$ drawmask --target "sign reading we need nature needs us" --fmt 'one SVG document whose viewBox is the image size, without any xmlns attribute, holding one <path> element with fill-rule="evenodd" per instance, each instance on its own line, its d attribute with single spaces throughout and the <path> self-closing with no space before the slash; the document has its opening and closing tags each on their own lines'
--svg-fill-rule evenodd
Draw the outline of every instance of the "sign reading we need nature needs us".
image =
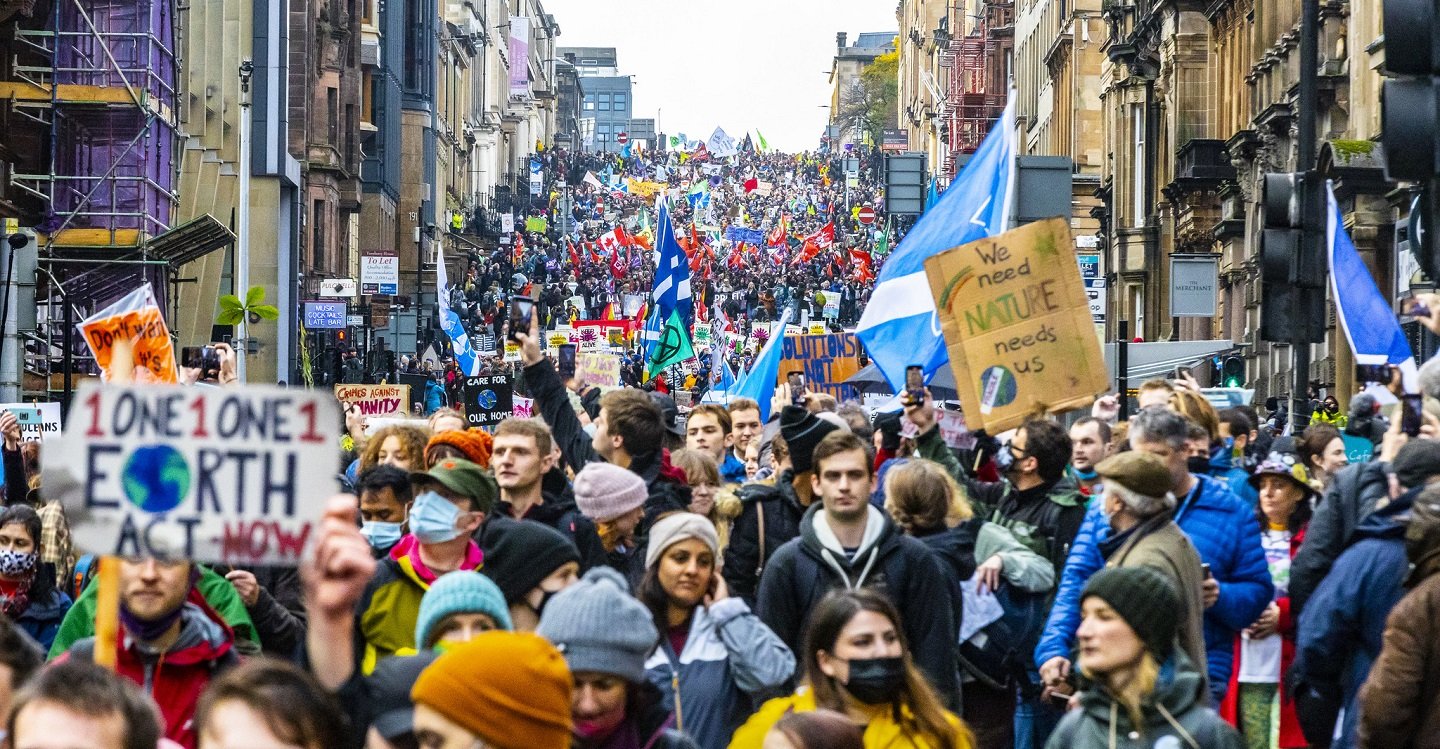
<svg viewBox="0 0 1440 749">
<path fill-rule="evenodd" d="M 410 402 L 410 385 L 337 385 L 334 389 L 336 399 L 346 407 L 353 405 L 365 416 L 403 416 L 407 414 Z"/>
<path fill-rule="evenodd" d="M 297 564 L 317 532 L 326 499 L 338 490 L 333 471 L 321 468 L 334 465 L 340 418 L 334 399 L 322 391 L 268 387 L 205 388 L 170 386 L 108 386 L 86 381 L 77 393 L 66 432 L 47 443 L 43 479 L 47 496 L 59 498 L 68 516 L 73 542 L 84 552 L 124 556 L 149 556 L 231 564 Z"/>
<path fill-rule="evenodd" d="M 1031 414 L 1085 407 L 1110 386 L 1077 262 L 1070 254 L 1073 244 L 1067 222 L 1056 217 L 948 250 L 924 261 L 968 428 L 994 434 L 1019 425 Z"/>
</svg>

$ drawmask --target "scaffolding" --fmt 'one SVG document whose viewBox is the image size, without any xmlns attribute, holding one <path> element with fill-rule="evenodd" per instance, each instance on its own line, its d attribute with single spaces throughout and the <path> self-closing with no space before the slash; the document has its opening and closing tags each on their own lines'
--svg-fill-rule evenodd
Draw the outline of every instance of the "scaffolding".
<svg viewBox="0 0 1440 749">
<path fill-rule="evenodd" d="M 15 108 L 48 131 L 48 173 L 13 173 L 12 184 L 46 204 L 39 227 L 51 254 L 57 249 L 138 248 L 169 228 L 178 201 L 174 191 L 176 79 L 174 8 L 171 0 L 55 0 L 42 4 L 48 23 L 42 28 L 17 28 L 8 80 L 0 81 L 0 99 L 9 99 Z"/>
<path fill-rule="evenodd" d="M 952 180 L 956 176 L 960 155 L 973 153 L 984 139 L 994 121 L 1004 109 L 1006 93 L 989 83 L 995 77 L 990 67 L 995 63 L 997 45 L 986 19 L 982 19 L 972 33 L 952 38 L 949 44 L 950 63 L 944 114 L 947 134 L 947 154 L 944 165 L 947 177 Z"/>
</svg>

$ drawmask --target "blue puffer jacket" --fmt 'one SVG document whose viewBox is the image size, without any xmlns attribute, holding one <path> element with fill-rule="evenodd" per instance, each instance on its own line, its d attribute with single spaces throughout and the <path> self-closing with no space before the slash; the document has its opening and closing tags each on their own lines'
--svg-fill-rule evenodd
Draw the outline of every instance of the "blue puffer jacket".
<svg viewBox="0 0 1440 749">
<path fill-rule="evenodd" d="M 1230 448 L 1220 444 L 1211 452 L 1208 475 L 1225 483 L 1232 493 L 1252 508 L 1258 504 L 1258 491 L 1247 482 L 1251 474 L 1243 468 L 1235 464 Z"/>
<path fill-rule="evenodd" d="M 56 637 L 61 623 L 72 604 L 71 598 L 61 591 L 52 589 L 42 598 L 38 600 L 32 599 L 26 609 L 16 620 L 18 625 L 47 651 L 48 651 Z"/>
<path fill-rule="evenodd" d="M 1217 699 L 1224 693 L 1233 666 L 1233 638 L 1237 632 L 1255 621 L 1273 598 L 1273 587 L 1260 539 L 1260 530 L 1253 511 L 1214 478 L 1193 476 L 1199 483 L 1198 493 L 1180 509 L 1174 521 L 1184 531 L 1221 586 L 1218 602 L 1205 611 L 1204 627 L 1210 691 Z M 1071 658 L 1075 637 L 1080 621 L 1080 593 L 1089 577 L 1105 565 L 1098 545 L 1111 534 L 1100 503 L 1093 503 L 1071 548 L 1047 624 L 1034 653 L 1037 666 L 1056 656 Z"/>
</svg>

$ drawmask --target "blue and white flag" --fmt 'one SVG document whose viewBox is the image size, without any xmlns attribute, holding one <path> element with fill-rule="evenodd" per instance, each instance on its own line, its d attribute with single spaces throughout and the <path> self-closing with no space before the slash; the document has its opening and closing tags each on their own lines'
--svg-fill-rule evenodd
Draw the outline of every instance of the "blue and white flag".
<svg viewBox="0 0 1440 749">
<path fill-rule="evenodd" d="M 707 149 L 714 158 L 725 158 L 736 155 L 739 150 L 736 141 L 724 131 L 722 127 L 717 127 L 707 142 Z"/>
<path fill-rule="evenodd" d="M 662 320 L 667 320 L 672 311 L 678 310 L 687 327 L 693 322 L 693 305 L 688 260 L 676 237 L 668 202 L 662 196 L 659 202 L 659 213 L 657 218 L 655 247 L 658 254 L 658 259 L 651 298 Z"/>
<path fill-rule="evenodd" d="M 743 397 L 755 400 L 760 406 L 762 424 L 770 418 L 771 402 L 774 396 L 782 356 L 785 326 L 792 318 L 793 308 L 787 308 L 781 315 L 780 323 L 775 329 L 775 333 L 758 355 L 749 370 L 740 376 L 738 381 L 727 391 L 732 399 Z"/>
<path fill-rule="evenodd" d="M 441 327 L 450 340 L 458 364 L 461 370 L 469 376 L 477 376 L 480 371 L 480 361 L 473 350 L 467 333 L 458 315 L 450 306 L 447 273 L 442 250 L 437 248 L 437 308 Z"/>
<path fill-rule="evenodd" d="M 1327 180 L 1327 249 L 1332 291 L 1338 319 L 1352 349 L 1357 364 L 1392 364 L 1400 368 L 1406 392 L 1417 392 L 1418 371 L 1412 350 L 1395 316 L 1391 304 L 1378 288 L 1343 225 L 1343 220 L 1331 186 Z"/>
<path fill-rule="evenodd" d="M 929 257 L 962 244 L 1001 233 L 1009 229 L 1016 178 L 1014 131 L 1014 93 L 1004 110 L 966 166 L 933 206 L 929 207 L 884 264 L 876 287 L 855 332 L 894 390 L 903 388 L 905 367 L 912 365 L 922 365 L 927 379 L 949 359 L 923 263 Z"/>
</svg>

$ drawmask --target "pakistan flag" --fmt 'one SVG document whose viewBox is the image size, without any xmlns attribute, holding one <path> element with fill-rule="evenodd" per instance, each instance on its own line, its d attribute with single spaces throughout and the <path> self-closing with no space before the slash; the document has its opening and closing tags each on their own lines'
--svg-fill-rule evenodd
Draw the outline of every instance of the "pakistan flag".
<svg viewBox="0 0 1440 749">
<path fill-rule="evenodd" d="M 658 341 L 651 347 L 650 358 L 647 362 L 645 376 L 647 381 L 656 374 L 669 367 L 687 360 L 695 356 L 691 341 L 680 316 L 678 310 L 672 312 L 660 334 Z"/>
</svg>

